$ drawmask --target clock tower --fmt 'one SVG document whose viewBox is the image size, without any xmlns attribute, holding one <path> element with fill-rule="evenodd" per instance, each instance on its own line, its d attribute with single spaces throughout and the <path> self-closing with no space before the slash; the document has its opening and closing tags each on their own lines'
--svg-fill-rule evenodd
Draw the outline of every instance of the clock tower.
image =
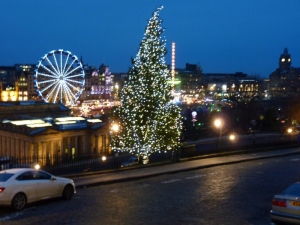
<svg viewBox="0 0 300 225">
<path fill-rule="evenodd" d="M 289 53 L 288 55 L 288 50 L 289 49 L 285 48 L 283 54 L 282 53 L 279 59 L 279 69 L 282 70 L 289 70 L 291 65 L 291 58 Z"/>
</svg>

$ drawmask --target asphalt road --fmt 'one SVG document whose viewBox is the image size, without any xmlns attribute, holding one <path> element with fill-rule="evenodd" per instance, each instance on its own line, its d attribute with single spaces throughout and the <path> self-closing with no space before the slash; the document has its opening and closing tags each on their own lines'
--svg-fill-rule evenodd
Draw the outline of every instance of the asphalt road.
<svg viewBox="0 0 300 225">
<path fill-rule="evenodd" d="M 80 189 L 72 201 L 64 201 L 59 199 L 33 204 L 20 212 L 13 212 L 5 208 L 0 209 L 0 224 L 11 225 L 41 224 L 45 225 L 62 224 L 74 224 L 78 225 L 95 224 L 116 224 L 120 225 L 143 224 L 179 225 L 183 224 L 192 225 L 215 225 L 219 224 L 224 225 L 240 224 L 247 225 L 262 225 L 271 224 L 269 213 L 271 206 L 272 197 L 292 183 L 299 180 L 300 174 L 300 154 L 255 160 L 194 170 L 186 172 L 164 175 L 132 181 L 96 186 Z"/>
</svg>

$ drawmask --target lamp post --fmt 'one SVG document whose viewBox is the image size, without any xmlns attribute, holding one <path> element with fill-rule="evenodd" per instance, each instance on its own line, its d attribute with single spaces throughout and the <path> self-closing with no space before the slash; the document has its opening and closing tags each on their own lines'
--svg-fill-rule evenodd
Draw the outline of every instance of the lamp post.
<svg viewBox="0 0 300 225">
<path fill-rule="evenodd" d="M 287 133 L 288 131 L 289 136 L 289 140 L 291 140 L 291 138 L 292 128 L 288 128 Z"/>
<path fill-rule="evenodd" d="M 119 129 L 119 125 L 115 123 L 114 122 L 111 126 L 111 128 L 112 132 L 116 135 L 118 133 Z M 117 169 L 118 167 L 118 152 L 115 152 L 114 158 L 113 162 Z"/>
<path fill-rule="evenodd" d="M 119 128 L 119 125 L 117 124 L 112 124 L 112 131 L 114 132 L 118 132 Z"/>
<path fill-rule="evenodd" d="M 111 131 L 112 135 L 113 133 L 114 139 L 114 147 L 118 147 L 116 145 L 118 138 L 117 136 L 119 131 L 119 125 L 117 123 L 113 123 L 112 125 L 111 123 L 111 129 L 110 127 Z"/>
<path fill-rule="evenodd" d="M 222 119 L 219 118 L 214 121 L 214 125 L 215 125 L 218 130 L 219 128 L 219 136 L 218 146 L 219 150 L 221 147 L 222 135 L 222 131 L 223 123 Z"/>
<path fill-rule="evenodd" d="M 237 134 L 233 132 L 227 137 L 229 138 L 230 146 L 231 148 L 235 149 L 236 148 L 235 143 L 237 143 L 239 138 Z"/>
</svg>

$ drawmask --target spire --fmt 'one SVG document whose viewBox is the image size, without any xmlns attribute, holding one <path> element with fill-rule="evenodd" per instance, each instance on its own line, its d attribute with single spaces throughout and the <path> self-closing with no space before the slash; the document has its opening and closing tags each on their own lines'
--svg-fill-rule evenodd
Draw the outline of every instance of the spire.
<svg viewBox="0 0 300 225">
<path fill-rule="evenodd" d="M 80 57 L 80 61 L 83 66 L 83 59 L 81 55 Z"/>
</svg>

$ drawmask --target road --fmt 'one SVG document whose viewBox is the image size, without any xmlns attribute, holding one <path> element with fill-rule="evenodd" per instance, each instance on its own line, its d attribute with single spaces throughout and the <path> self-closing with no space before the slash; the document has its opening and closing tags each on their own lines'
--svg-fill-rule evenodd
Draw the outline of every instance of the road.
<svg viewBox="0 0 300 225">
<path fill-rule="evenodd" d="M 214 167 L 186 172 L 160 176 L 141 180 L 92 187 L 78 190 L 76 196 L 70 202 L 57 199 L 29 205 L 24 211 L 14 212 L 4 208 L 0 208 L 0 224 L 11 225 L 41 224 L 45 225 L 62 224 L 90 225 L 97 224 L 116 224 L 120 225 L 143 224 L 164 224 L 213 225 L 219 224 L 226 225 L 238 224 L 249 225 L 262 225 L 271 224 L 269 219 L 272 197 L 292 183 L 299 180 L 300 174 L 300 155 L 293 155 L 285 157 L 264 159 Z"/>
</svg>

